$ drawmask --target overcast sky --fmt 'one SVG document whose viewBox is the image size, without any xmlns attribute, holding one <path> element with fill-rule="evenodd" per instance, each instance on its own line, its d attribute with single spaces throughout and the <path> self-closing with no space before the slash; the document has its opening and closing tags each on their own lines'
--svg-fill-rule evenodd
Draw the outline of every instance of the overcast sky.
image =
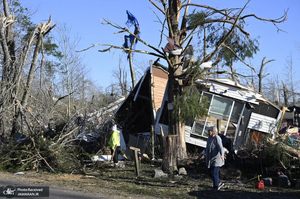
<svg viewBox="0 0 300 199">
<path fill-rule="evenodd" d="M 96 43 L 111 44 L 121 46 L 124 42 L 124 34 L 113 34 L 119 30 L 106 25 L 102 25 L 103 18 L 108 19 L 124 27 L 127 20 L 126 10 L 130 11 L 136 17 L 140 24 L 141 38 L 153 46 L 158 47 L 159 43 L 161 25 L 158 21 L 154 12 L 158 13 L 155 7 L 150 4 L 148 0 L 89 0 L 84 1 L 80 0 L 21 0 L 22 5 L 36 11 L 33 17 L 34 23 L 45 22 L 51 13 L 53 22 L 59 26 L 66 24 L 71 30 L 70 36 L 80 38 L 77 50 L 82 50 Z M 280 31 L 271 23 L 263 22 L 256 20 L 249 20 L 249 24 L 244 29 L 251 34 L 251 38 L 257 38 L 259 42 L 259 46 L 260 50 L 251 61 L 247 60 L 258 72 L 262 59 L 266 56 L 267 60 L 272 59 L 277 60 L 266 65 L 266 71 L 274 75 L 278 74 L 282 76 L 286 72 L 287 59 L 292 56 L 293 60 L 294 72 L 299 74 L 300 52 L 300 41 L 299 37 L 300 27 L 300 0 L 251 0 L 244 13 L 253 13 L 260 17 L 277 19 L 281 16 L 288 10 L 288 20 L 282 24 L 278 24 L 278 27 L 285 32 Z M 83 58 L 83 62 L 89 70 L 89 77 L 94 81 L 96 85 L 105 89 L 113 82 L 111 78 L 113 71 L 118 69 L 120 55 L 123 61 L 123 66 L 129 68 L 126 56 L 121 50 L 113 50 L 103 53 L 97 51 L 104 48 L 99 46 L 80 54 Z M 191 2 L 207 5 L 218 8 L 242 8 L 248 0 L 194 0 Z M 145 68 L 149 65 L 149 60 L 156 60 L 156 58 L 148 55 L 143 55 L 134 53 L 134 63 Z M 138 42 L 136 49 L 151 50 Z M 163 38 L 163 44 L 159 47 L 164 47 L 167 38 Z M 300 81 L 300 75 L 295 77 Z M 247 72 L 242 70 L 238 72 Z"/>
</svg>

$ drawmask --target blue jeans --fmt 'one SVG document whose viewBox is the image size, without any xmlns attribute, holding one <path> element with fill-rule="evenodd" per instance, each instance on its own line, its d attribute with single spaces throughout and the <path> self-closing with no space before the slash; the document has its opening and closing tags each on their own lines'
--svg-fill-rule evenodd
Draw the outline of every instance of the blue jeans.
<svg viewBox="0 0 300 199">
<path fill-rule="evenodd" d="M 218 188 L 220 182 L 219 175 L 220 167 L 210 167 L 209 170 L 209 174 L 213 182 L 213 186 L 214 188 Z"/>
</svg>

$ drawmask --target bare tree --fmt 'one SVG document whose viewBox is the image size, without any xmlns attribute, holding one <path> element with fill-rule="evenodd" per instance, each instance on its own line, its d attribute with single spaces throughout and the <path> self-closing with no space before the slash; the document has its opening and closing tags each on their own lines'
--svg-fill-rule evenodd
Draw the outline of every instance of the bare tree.
<svg viewBox="0 0 300 199">
<path fill-rule="evenodd" d="M 289 96 L 291 96 L 292 100 L 292 105 L 295 106 L 296 104 L 296 98 L 297 94 L 295 90 L 296 90 L 295 85 L 298 85 L 294 82 L 295 80 L 294 79 L 295 73 L 293 65 L 293 58 L 291 54 L 287 61 L 287 66 L 286 81 L 289 87 L 290 92 Z"/>
<path fill-rule="evenodd" d="M 269 62 L 275 61 L 274 59 L 270 60 L 269 60 L 265 62 L 266 57 L 264 57 L 261 64 L 260 70 L 258 75 L 259 79 L 259 92 L 262 93 L 262 81 L 265 77 L 269 75 L 269 73 L 265 75 L 263 75 L 263 70 L 266 64 L 271 63 Z"/>
<path fill-rule="evenodd" d="M 1 103 L 1 111 L 2 119 L 10 114 L 13 115 L 12 124 L 11 136 L 18 132 L 21 125 L 20 119 L 23 114 L 25 109 L 27 108 L 28 98 L 31 92 L 32 85 L 35 69 L 37 65 L 38 56 L 42 48 L 42 43 L 45 36 L 52 30 L 55 25 L 51 25 L 51 16 L 47 22 L 38 24 L 30 33 L 26 33 L 23 41 L 15 39 L 22 39 L 15 36 L 20 34 L 15 29 L 14 25 L 17 21 L 14 17 L 14 13 L 11 12 L 10 6 L 7 0 L 2 0 L 2 8 L 0 12 L 1 17 L 0 24 L 0 41 L 3 53 L 2 66 L 2 79 L 1 86 L 2 90 L 0 99 Z M 30 62 L 29 72 L 27 75 L 27 80 L 22 86 L 22 74 L 27 63 Z M 2 112 L 8 109 L 11 106 L 13 112 Z M 34 51 L 32 57 L 29 57 L 32 47 Z M 1 125 L 5 124 L 2 120 Z"/>
<path fill-rule="evenodd" d="M 81 58 L 76 51 L 77 46 L 80 39 L 79 38 L 71 39 L 70 34 L 71 29 L 69 29 L 65 24 L 59 28 L 58 35 L 59 33 L 58 43 L 60 43 L 60 50 L 63 56 L 60 61 L 61 63 L 61 79 L 60 77 L 61 84 L 66 90 L 63 95 L 67 95 L 68 102 L 67 103 L 67 118 L 70 118 L 73 113 L 74 107 L 74 100 L 75 94 L 82 96 L 80 91 L 82 90 L 82 78 L 85 73 Z M 63 90 L 65 89 L 60 88 Z"/>
<path fill-rule="evenodd" d="M 284 102 L 284 106 L 287 107 L 289 106 L 288 97 L 288 90 L 286 85 L 282 80 L 283 94 Z"/>
<path fill-rule="evenodd" d="M 116 85 L 120 90 L 120 94 L 123 96 L 127 96 L 127 93 L 129 89 L 128 88 L 127 73 L 125 69 L 123 68 L 122 67 L 122 59 L 120 55 L 119 60 L 119 64 L 118 71 L 114 71 L 113 74 L 113 75 L 116 79 L 117 81 Z"/>
<path fill-rule="evenodd" d="M 278 105 L 280 105 L 281 101 L 280 97 L 282 89 L 280 89 L 282 84 L 281 85 L 280 79 L 278 75 L 273 75 L 275 76 L 269 77 L 267 78 L 263 88 L 264 88 L 262 94 L 272 102 Z"/>
</svg>

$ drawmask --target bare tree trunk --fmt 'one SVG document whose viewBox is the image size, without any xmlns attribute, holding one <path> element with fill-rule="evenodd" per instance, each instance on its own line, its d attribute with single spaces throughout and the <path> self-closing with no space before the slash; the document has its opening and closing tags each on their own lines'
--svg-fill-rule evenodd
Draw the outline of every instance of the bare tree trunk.
<svg viewBox="0 0 300 199">
<path fill-rule="evenodd" d="M 22 108 L 27 106 L 28 99 L 32 84 L 34 73 L 36 66 L 38 58 L 38 56 L 41 46 L 43 38 L 43 36 L 41 30 L 39 30 L 36 40 L 37 40 L 36 45 L 33 56 L 33 59 L 30 68 L 28 76 L 26 85 L 24 91 L 23 98 L 22 96 L 21 106 L 17 108 L 15 116 L 13 120 L 13 124 L 12 128 L 11 137 L 15 137 L 13 136 L 20 131 L 21 125 L 21 121 L 20 123 L 21 117 Z"/>
<path fill-rule="evenodd" d="M 21 75 L 27 60 L 27 58 L 33 42 L 37 28 L 35 29 L 29 37 L 27 42 L 21 50 L 22 50 L 20 55 L 18 59 L 16 59 L 15 54 L 15 39 L 13 29 L 13 23 L 15 22 L 14 15 L 10 13 L 9 9 L 8 0 L 3 0 L 3 7 L 5 15 L 5 20 L 1 20 L 0 25 L 0 41 L 3 52 L 2 69 L 1 95 L 0 98 L 1 104 L 0 109 L 1 119 L 0 123 L 2 128 L 7 123 L 3 120 L 6 118 L 6 121 L 12 121 L 12 130 L 9 131 L 13 137 L 15 131 L 14 123 L 17 123 L 19 112 L 20 105 L 23 106 L 21 101 L 21 105 L 18 100 L 19 93 L 20 89 L 19 87 L 21 79 Z M 4 128 L 2 132 L 7 132 Z M 10 106 L 12 109 L 8 110 Z M 13 118 L 10 116 L 13 115 Z M 16 104 L 12 106 L 12 104 Z"/>
<path fill-rule="evenodd" d="M 41 48 L 43 37 L 42 33 L 43 32 L 39 31 L 36 39 L 37 39 L 36 47 L 35 48 L 32 62 L 30 68 L 26 85 L 23 96 L 21 104 L 24 107 L 26 107 L 28 100 L 28 98 L 31 88 L 34 75 L 34 72 L 37 64 L 38 56 L 39 52 Z"/>
<path fill-rule="evenodd" d="M 177 160 L 176 156 L 177 152 L 177 140 L 178 136 L 174 135 L 163 136 L 164 159 L 162 169 L 163 171 L 172 173 L 177 170 Z"/>
<path fill-rule="evenodd" d="M 259 93 L 262 93 L 262 82 L 263 78 L 264 78 L 269 75 L 269 73 L 265 75 L 263 75 L 263 70 L 266 64 L 271 63 L 269 62 L 275 61 L 274 59 L 270 60 L 269 59 L 266 63 L 265 61 L 266 57 L 264 57 L 261 64 L 260 71 L 258 75 L 259 79 Z"/>
<path fill-rule="evenodd" d="M 288 103 L 287 90 L 286 84 L 283 83 L 283 80 L 282 82 L 283 86 L 283 90 L 284 102 L 284 106 L 287 107 L 288 107 Z"/>
<path fill-rule="evenodd" d="M 129 51 L 128 54 L 129 63 L 131 76 L 132 82 L 132 88 L 133 90 L 136 84 L 135 73 L 135 71 L 133 67 L 132 55 L 132 51 Z M 135 36 L 131 43 L 130 49 L 133 49 L 134 44 L 136 41 L 136 39 Z M 135 24 L 137 31 L 135 34 L 137 35 L 139 34 L 139 30 L 137 26 L 137 24 Z"/>
<path fill-rule="evenodd" d="M 292 105 L 294 106 L 296 103 L 296 95 L 294 89 L 294 85 L 293 78 L 294 74 L 293 69 L 293 62 L 292 57 L 291 55 L 288 61 L 288 65 L 289 73 L 287 74 L 288 76 L 287 80 L 288 79 L 290 83 L 290 88 L 292 99 Z"/>
<path fill-rule="evenodd" d="M 168 80 L 168 97 L 169 109 L 168 113 L 169 125 L 169 129 L 168 131 L 170 135 L 177 136 L 177 140 L 176 149 L 172 149 L 177 151 L 179 153 L 175 154 L 171 153 L 170 155 L 176 155 L 170 159 L 178 159 L 178 160 L 186 158 L 186 154 L 185 131 L 185 122 L 179 123 L 179 117 L 174 116 L 173 111 L 173 103 L 175 99 L 180 93 L 180 85 L 182 85 L 182 82 L 175 79 L 175 75 L 176 76 L 181 74 L 181 67 L 176 67 L 181 61 L 180 56 L 169 55 L 169 60 L 170 60 L 168 68 L 169 75 Z M 179 28 L 179 21 L 181 1 L 174 0 L 169 2 L 169 8 L 168 12 L 169 16 L 169 37 L 174 39 L 175 44 L 179 46 L 181 45 L 181 41 L 185 40 L 186 33 L 180 33 Z M 185 14 L 181 28 L 183 30 L 186 26 L 186 16 Z M 177 165 L 169 164 L 171 170 L 177 169 Z M 186 11 L 187 14 L 187 8 Z"/>
<path fill-rule="evenodd" d="M 132 53 L 130 52 L 128 53 L 129 63 L 131 76 L 132 82 L 132 89 L 135 87 L 136 83 L 135 76 L 135 72 L 133 68 L 132 57 Z"/>
<path fill-rule="evenodd" d="M 7 64 L 7 67 L 5 67 L 3 75 L 4 79 L 9 80 L 6 78 L 11 78 L 9 77 L 14 71 L 15 55 L 15 44 L 13 30 L 13 23 L 11 23 L 7 25 L 6 30 L 6 35 L 2 38 L 6 38 L 7 45 L 7 49 L 5 54 L 4 52 L 4 63 Z M 10 14 L 9 9 L 8 1 L 6 0 L 3 1 L 3 5 L 5 16 L 6 18 L 11 20 L 14 21 L 14 19 L 12 15 Z"/>
<path fill-rule="evenodd" d="M 39 24 L 35 30 L 39 30 L 38 31 L 36 38 L 36 44 L 31 64 L 28 76 L 23 95 L 20 105 L 21 106 L 17 106 L 15 115 L 13 119 L 13 124 L 11 133 L 11 137 L 12 137 L 16 134 L 15 133 L 19 132 L 21 124 L 21 118 L 22 108 L 26 108 L 28 102 L 28 98 L 31 90 L 34 73 L 37 63 L 39 51 L 41 50 L 43 39 L 46 34 L 50 32 L 50 31 L 54 26 L 51 27 L 51 18 L 49 18 L 48 22 L 47 22 L 43 24 Z M 24 59 L 22 63 L 22 65 L 24 65 L 26 61 L 27 54 L 25 54 Z M 32 38 L 31 38 L 27 44 L 31 44 Z M 27 46 L 28 50 L 29 50 L 30 46 Z M 35 35 L 33 33 L 32 37 Z"/>
<path fill-rule="evenodd" d="M 235 72 L 233 66 L 233 61 L 231 61 L 230 65 L 231 77 L 234 82 L 235 80 Z"/>
<path fill-rule="evenodd" d="M 82 76 L 82 102 L 84 108 L 85 106 L 85 79 L 83 74 Z"/>
<path fill-rule="evenodd" d="M 75 48 L 76 50 L 79 40 L 80 39 L 75 37 L 74 41 L 70 39 L 70 30 L 65 23 L 58 31 L 59 36 L 58 41 L 60 44 L 59 49 L 62 53 L 61 62 L 63 67 L 61 75 L 61 79 L 63 79 L 61 86 L 64 92 L 66 91 L 67 101 L 66 113 L 65 117 L 70 118 L 73 110 L 77 108 L 76 103 L 73 99 L 72 95 L 78 90 L 81 99 L 82 85 L 82 78 L 84 66 L 81 65 L 81 60 L 80 56 L 76 52 Z"/>
</svg>

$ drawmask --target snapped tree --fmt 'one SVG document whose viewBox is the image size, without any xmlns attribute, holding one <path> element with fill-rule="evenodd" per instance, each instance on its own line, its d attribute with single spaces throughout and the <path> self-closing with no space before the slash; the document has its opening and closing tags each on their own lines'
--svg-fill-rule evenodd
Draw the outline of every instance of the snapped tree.
<svg viewBox="0 0 300 199">
<path fill-rule="evenodd" d="M 6 125 L 11 127 L 11 136 L 14 136 L 19 130 L 22 125 L 20 120 L 21 116 L 27 107 L 29 97 L 31 93 L 32 83 L 38 60 L 38 56 L 42 49 L 44 49 L 43 44 L 43 40 L 48 33 L 56 26 L 52 25 L 51 16 L 50 16 L 48 21 L 34 26 L 26 15 L 24 15 L 24 8 L 20 6 L 19 1 L 14 1 L 13 4 L 9 4 L 7 0 L 3 0 L 0 12 L 0 36 L 1 52 L 4 56 L 1 56 L 2 76 L 1 83 L 0 85 L 2 90 L 0 98 L 1 103 L 0 108 L 1 122 L 2 132 L 8 132 L 5 128 L 6 124 L 12 121 L 12 125 Z M 23 81 L 23 73 L 27 74 L 27 79 Z M 29 69 L 25 69 L 28 63 L 30 63 Z M 41 64 L 42 65 L 44 59 L 42 59 Z"/>
<path fill-rule="evenodd" d="M 260 18 L 254 14 L 241 15 L 251 0 L 247 1 L 243 8 L 237 9 L 218 9 L 205 5 L 192 3 L 192 0 L 162 0 L 155 2 L 152 0 L 148 0 L 157 10 L 163 18 L 159 20 L 162 25 L 161 36 L 164 40 L 164 33 L 167 33 L 167 38 L 170 44 L 169 48 L 163 48 L 159 49 L 148 43 L 126 28 L 119 25 L 107 19 L 104 19 L 104 24 L 113 26 L 121 31 L 116 33 L 122 33 L 126 32 L 133 36 L 136 40 L 150 48 L 150 51 L 139 50 L 122 46 L 118 46 L 98 43 L 89 48 L 99 45 L 109 47 L 99 52 L 105 52 L 113 48 L 133 52 L 148 54 L 166 60 L 168 64 L 168 92 L 169 114 L 168 112 L 169 127 L 168 134 L 177 136 L 176 144 L 171 144 L 177 152 L 170 154 L 172 160 L 186 159 L 185 126 L 185 121 L 180 119 L 180 115 L 187 115 L 182 112 L 190 110 L 189 108 L 183 109 L 180 108 L 180 103 L 175 103 L 177 99 L 185 93 L 193 97 L 193 90 L 189 90 L 188 92 L 184 92 L 184 87 L 194 85 L 193 83 L 196 79 L 209 73 L 209 69 L 200 70 L 199 66 L 204 63 L 209 61 L 213 61 L 212 68 L 220 61 L 217 57 L 218 53 L 223 51 L 224 53 L 230 51 L 234 55 L 227 60 L 225 56 L 222 57 L 231 64 L 234 59 L 244 60 L 239 55 L 240 49 L 230 47 L 230 39 L 237 35 L 245 35 L 248 39 L 250 35 L 244 27 L 247 18 L 254 18 L 260 21 L 272 22 L 277 28 L 276 24 L 284 22 L 287 17 L 287 12 L 277 20 Z M 210 53 L 204 53 L 206 55 L 193 64 L 190 64 L 186 70 L 182 69 L 184 57 L 189 49 L 193 36 L 200 28 L 206 26 L 215 27 L 220 26 L 227 27 L 221 36 L 211 39 L 211 49 L 203 49 L 206 51 L 210 50 Z M 201 10 L 193 15 L 189 15 L 189 7 Z M 169 164 L 170 169 L 176 169 L 176 160 L 174 164 Z M 245 48 L 245 53 L 240 55 L 247 56 L 247 48 Z M 232 70 L 221 72 L 232 74 Z M 247 64 L 250 68 L 254 70 L 251 66 Z M 188 84 L 184 84 L 187 79 Z M 252 52 L 255 52 L 255 48 Z M 195 105 L 195 103 L 190 104 Z"/>
</svg>

